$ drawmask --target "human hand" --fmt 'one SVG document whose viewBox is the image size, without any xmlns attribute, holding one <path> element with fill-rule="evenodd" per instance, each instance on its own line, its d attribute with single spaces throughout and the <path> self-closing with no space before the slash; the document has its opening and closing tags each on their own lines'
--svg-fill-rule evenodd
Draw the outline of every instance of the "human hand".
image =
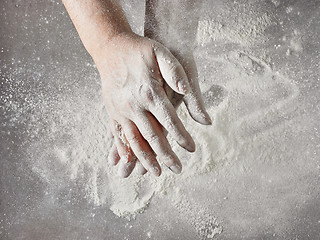
<svg viewBox="0 0 320 240">
<path fill-rule="evenodd" d="M 158 176 L 161 172 L 160 167 L 155 158 L 155 153 L 174 172 L 181 172 L 181 164 L 168 143 L 162 127 L 166 129 L 179 144 L 191 152 L 195 150 L 194 141 L 184 127 L 177 115 L 164 90 L 166 84 L 177 93 L 185 94 L 192 89 L 182 67 L 175 57 L 163 46 L 153 40 L 141 37 L 133 33 L 122 9 L 118 1 L 100 0 L 85 1 L 69 0 L 62 0 L 74 24 L 85 47 L 94 60 L 101 76 L 103 96 L 110 118 L 110 124 L 120 156 L 126 162 L 132 159 L 133 154 L 139 158 L 139 162 L 149 171 Z M 198 107 L 192 104 L 198 101 L 194 101 L 190 104 L 186 104 L 192 117 L 199 116 L 205 116 Z M 184 30 L 178 35 L 184 39 L 190 28 L 186 31 Z M 189 12 L 190 8 L 181 8 L 181 13 Z M 187 24 L 188 27 L 195 24 Z M 175 39 L 170 37 L 166 38 Z"/>
<path fill-rule="evenodd" d="M 180 60 L 180 62 L 185 70 L 191 87 L 190 93 L 184 96 L 176 93 L 167 85 L 163 84 L 168 98 L 174 107 L 178 107 L 183 99 L 188 108 L 190 113 L 194 120 L 202 124 L 211 124 L 210 118 L 206 112 L 202 99 L 198 81 L 198 77 L 196 65 L 193 56 L 192 52 L 184 52 L 184 54 L 180 54 L 176 53 L 175 54 Z M 125 140 L 120 142 L 122 146 L 120 149 L 120 152 L 129 154 L 132 156 L 131 161 L 127 162 L 123 161 L 119 161 L 120 157 L 116 146 L 114 143 L 111 149 L 109 156 L 109 162 L 113 165 L 119 165 L 119 173 L 122 177 L 126 177 L 130 175 L 134 168 L 136 168 L 138 174 L 144 174 L 147 172 L 141 163 L 134 155 L 129 147 L 126 147 Z M 152 118 L 153 125 L 160 131 L 162 130 L 161 126 L 157 120 L 151 115 L 148 117 Z M 109 137 L 114 137 L 111 133 Z M 148 145 L 147 141 L 144 144 Z"/>
<path fill-rule="evenodd" d="M 162 125 L 179 145 L 192 153 L 195 149 L 195 144 L 192 138 L 183 125 L 167 96 L 164 87 L 167 83 L 177 94 L 185 94 L 191 91 L 189 82 L 183 68 L 175 57 L 162 45 L 152 40 L 137 35 L 133 33 L 125 33 L 115 36 L 107 45 L 105 50 L 93 55 L 95 61 L 101 76 L 102 86 L 102 94 L 110 119 L 110 128 L 114 137 L 115 143 L 121 162 L 133 164 L 134 160 L 132 160 L 134 155 L 138 158 L 143 167 L 158 177 L 161 172 L 160 166 L 156 159 L 155 154 L 174 172 L 179 173 L 181 170 L 181 164 L 178 158 L 171 148 L 162 129 Z"/>
</svg>

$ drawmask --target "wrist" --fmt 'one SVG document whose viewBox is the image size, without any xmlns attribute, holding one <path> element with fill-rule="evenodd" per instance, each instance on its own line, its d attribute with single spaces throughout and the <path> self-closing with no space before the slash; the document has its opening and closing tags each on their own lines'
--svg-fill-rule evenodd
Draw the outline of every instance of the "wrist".
<svg viewBox="0 0 320 240">
<path fill-rule="evenodd" d="M 128 47 L 128 43 L 137 37 L 139 36 L 130 29 L 126 29 L 126 30 L 119 31 L 113 34 L 109 34 L 103 37 L 99 37 L 99 39 L 93 41 L 94 47 L 89 51 L 88 51 L 98 67 L 98 66 L 103 63 L 107 63 L 105 61 L 110 57 L 114 57 L 117 52 L 118 52 L 124 48 Z"/>
</svg>

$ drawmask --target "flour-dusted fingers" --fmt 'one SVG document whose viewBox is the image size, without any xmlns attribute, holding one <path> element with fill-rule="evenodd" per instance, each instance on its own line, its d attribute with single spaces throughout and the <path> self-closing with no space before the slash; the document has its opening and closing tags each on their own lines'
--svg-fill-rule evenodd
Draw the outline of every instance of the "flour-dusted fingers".
<svg viewBox="0 0 320 240">
<path fill-rule="evenodd" d="M 118 172 L 119 176 L 123 177 L 124 178 L 128 177 L 132 172 L 134 168 L 136 168 L 139 175 L 144 175 L 147 171 L 140 162 L 139 160 L 138 162 L 135 156 L 132 156 L 132 160 L 128 162 L 122 161 L 120 164 Z M 115 143 L 113 143 L 111 149 L 109 153 L 108 160 L 110 164 L 115 166 L 116 165 L 119 163 L 120 157 Z"/>
<path fill-rule="evenodd" d="M 126 138 L 133 152 L 138 159 L 146 170 L 156 176 L 160 176 L 161 172 L 161 168 L 154 155 L 153 152 L 148 143 L 142 136 L 135 124 L 132 121 L 128 120 L 126 122 L 122 124 L 124 133 L 125 133 Z"/>
<path fill-rule="evenodd" d="M 145 175 L 143 174 L 147 173 L 147 171 L 143 166 L 139 160 L 136 161 L 136 167 L 135 165 L 136 170 L 139 175 Z"/>
<path fill-rule="evenodd" d="M 120 124 L 115 121 L 113 121 L 113 127 L 111 127 L 114 133 L 114 139 L 115 141 L 112 147 L 111 152 L 109 156 L 110 157 L 109 161 L 114 164 L 112 165 L 119 165 L 118 170 L 118 175 L 123 178 L 127 178 L 132 172 L 135 167 L 137 160 L 137 159 L 133 154 L 126 137 Z M 117 142 L 120 150 L 121 160 L 120 158 L 116 144 Z M 142 172 L 142 170 L 139 171 Z"/>
<path fill-rule="evenodd" d="M 211 125 L 212 123 L 211 119 L 207 112 L 206 112 L 202 98 L 196 94 L 191 93 L 186 96 L 185 96 L 183 100 L 186 106 L 191 117 L 197 122 L 204 125 Z"/>
<path fill-rule="evenodd" d="M 182 66 L 179 62 L 166 47 L 154 41 L 153 43 L 153 47 L 156 59 L 162 76 L 166 83 L 176 92 L 184 95 L 191 91 L 191 88 L 186 74 Z"/>
<path fill-rule="evenodd" d="M 212 123 L 211 119 L 206 110 L 204 104 L 198 81 L 199 80 L 195 80 L 189 79 L 191 80 L 190 85 L 191 83 L 191 91 L 188 95 L 184 96 L 183 100 L 187 108 L 189 113 L 194 120 L 199 123 L 205 125 L 211 125 Z"/>
<path fill-rule="evenodd" d="M 162 161 L 164 162 L 166 166 L 170 168 L 173 172 L 177 174 L 181 172 L 182 166 L 180 161 L 177 156 L 173 151 L 164 133 L 161 125 L 150 112 L 145 112 L 145 115 L 141 115 L 135 122 L 141 134 L 145 140 L 151 147 L 153 151 L 158 157 Z"/>
<path fill-rule="evenodd" d="M 118 153 L 117 147 L 116 147 L 115 143 L 113 143 L 108 156 L 108 162 L 112 165 L 114 166 L 117 165 L 120 159 L 120 157 Z"/>
<path fill-rule="evenodd" d="M 131 160 L 129 162 L 121 161 L 120 160 L 118 171 L 118 175 L 123 178 L 127 178 L 132 172 L 135 167 L 137 160 L 137 159 L 134 155 Z"/>
<path fill-rule="evenodd" d="M 120 156 L 119 156 L 117 148 L 115 142 L 114 143 L 113 141 L 112 146 L 109 152 L 108 157 L 108 161 L 110 164 L 114 166 L 117 165 L 120 159 Z M 108 138 L 109 138 L 113 139 L 114 137 L 110 128 L 109 126 L 107 129 L 107 134 Z"/>
<path fill-rule="evenodd" d="M 156 103 L 148 105 L 148 110 L 153 114 L 158 121 L 168 132 L 177 142 L 180 146 L 184 148 L 190 152 L 195 152 L 195 143 L 193 139 L 186 129 L 181 121 L 178 116 L 173 106 L 163 91 L 162 95 L 154 102 Z"/>
<path fill-rule="evenodd" d="M 120 157 L 120 161 L 122 161 L 129 162 L 132 158 L 132 152 L 130 148 L 130 147 L 126 141 L 121 125 L 116 121 L 115 120 L 111 120 L 110 123 L 110 130 L 111 130 L 114 137 L 114 142 L 117 149 L 118 153 Z"/>
</svg>

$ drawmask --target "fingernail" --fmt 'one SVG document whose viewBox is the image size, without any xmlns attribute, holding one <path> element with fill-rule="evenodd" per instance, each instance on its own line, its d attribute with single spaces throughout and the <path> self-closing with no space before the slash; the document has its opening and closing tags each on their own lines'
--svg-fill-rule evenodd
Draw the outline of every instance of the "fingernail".
<svg viewBox="0 0 320 240">
<path fill-rule="evenodd" d="M 174 165 L 168 168 L 173 172 L 177 174 L 180 174 L 181 172 L 181 166 L 177 165 Z"/>
<path fill-rule="evenodd" d="M 193 144 L 185 146 L 185 149 L 190 152 L 195 152 L 195 144 Z"/>
<path fill-rule="evenodd" d="M 130 159 L 129 155 L 124 155 L 126 156 L 122 156 L 120 159 L 120 162 L 127 163 L 129 163 L 131 161 L 131 157 Z"/>
<path fill-rule="evenodd" d="M 193 138 L 190 136 L 189 137 L 187 143 L 184 148 L 188 151 L 190 152 L 194 152 L 196 148 L 196 145 Z"/>
<path fill-rule="evenodd" d="M 119 166 L 118 172 L 118 176 L 122 178 L 126 178 L 130 175 L 131 171 L 130 173 L 126 170 L 128 169 L 125 169 L 122 165 L 120 168 Z"/>
<path fill-rule="evenodd" d="M 184 94 L 188 94 L 191 90 L 190 86 L 188 85 L 190 84 L 185 84 L 185 82 L 189 81 L 187 80 L 182 80 L 178 81 L 178 85 L 177 83 L 178 86 L 177 86 L 180 92 Z"/>
</svg>

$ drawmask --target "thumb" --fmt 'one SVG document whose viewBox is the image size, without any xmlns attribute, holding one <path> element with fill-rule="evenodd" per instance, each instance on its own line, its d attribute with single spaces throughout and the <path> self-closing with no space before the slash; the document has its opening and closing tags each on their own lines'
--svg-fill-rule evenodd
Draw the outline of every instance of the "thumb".
<svg viewBox="0 0 320 240">
<path fill-rule="evenodd" d="M 159 68 L 161 74 L 166 83 L 176 92 L 184 95 L 190 92 L 191 88 L 186 74 L 182 66 L 179 62 L 168 49 L 159 43 L 154 41 L 153 43 L 153 47 L 155 55 Z"/>
</svg>

